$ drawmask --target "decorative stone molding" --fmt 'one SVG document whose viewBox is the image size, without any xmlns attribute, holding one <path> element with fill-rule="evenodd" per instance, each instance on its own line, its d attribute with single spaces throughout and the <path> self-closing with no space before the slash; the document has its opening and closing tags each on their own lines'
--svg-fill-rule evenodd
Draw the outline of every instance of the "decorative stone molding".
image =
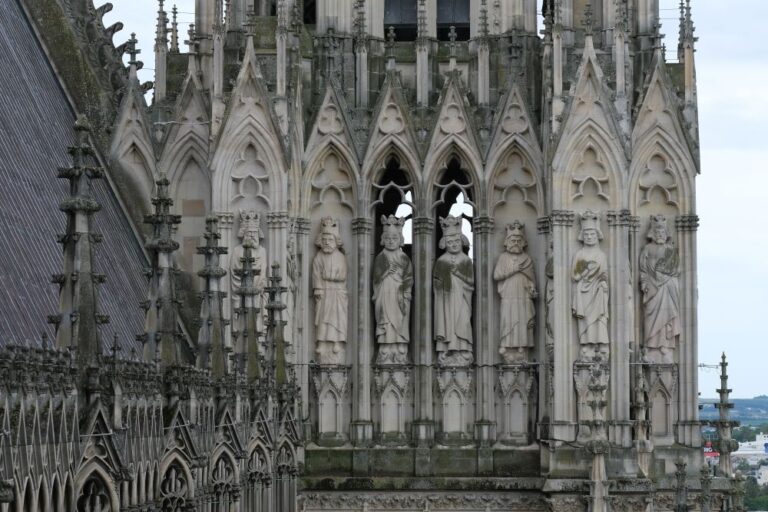
<svg viewBox="0 0 768 512">
<path fill-rule="evenodd" d="M 300 217 L 295 218 L 295 230 L 297 234 L 302 235 L 309 235 L 311 228 L 311 220 L 306 218 Z"/>
<path fill-rule="evenodd" d="M 625 210 L 611 211 L 607 211 L 606 216 L 607 224 L 610 226 L 631 226 L 634 218 L 631 214 L 629 210 L 623 209 Z"/>
<path fill-rule="evenodd" d="M 689 232 L 697 231 L 699 226 L 699 217 L 693 213 L 689 215 L 683 215 L 676 217 L 675 221 L 675 225 L 678 231 L 691 231 Z"/>
<path fill-rule="evenodd" d="M 493 218 L 486 216 L 478 216 L 473 219 L 473 230 L 476 235 L 480 235 L 492 233 L 495 225 L 495 222 Z"/>
<path fill-rule="evenodd" d="M 537 218 L 537 233 L 541 235 L 545 235 L 550 233 L 552 228 L 552 220 L 550 216 L 546 216 Z"/>
<path fill-rule="evenodd" d="M 573 211 L 565 210 L 553 210 L 549 218 L 552 226 L 564 226 L 569 227 L 573 225 L 575 221 L 576 216 Z"/>
<path fill-rule="evenodd" d="M 415 236 L 422 235 L 428 235 L 434 232 L 435 227 L 434 220 L 429 217 L 413 217 L 413 232 Z"/>
<path fill-rule="evenodd" d="M 266 217 L 266 222 L 269 227 L 282 228 L 288 228 L 290 220 L 286 211 L 282 211 L 280 212 L 267 212 Z"/>
<path fill-rule="evenodd" d="M 379 426 L 379 443 L 386 445 L 400 445 L 407 441 L 406 428 L 406 423 L 410 419 L 409 414 L 411 408 L 412 386 L 412 368 L 407 365 L 379 365 L 374 367 L 373 372 L 374 394 L 378 404 Z"/>
<path fill-rule="evenodd" d="M 401 511 L 424 510 L 456 511 L 479 510 L 491 512 L 510 511 L 547 511 L 546 503 L 542 497 L 528 494 L 519 493 L 515 494 L 482 492 L 460 493 L 426 493 L 410 492 L 366 493 L 316 493 L 308 492 L 299 497 L 299 505 L 305 511 L 340 510 L 346 511 L 371 510 L 384 510 Z"/>
<path fill-rule="evenodd" d="M 313 367 L 311 376 L 316 399 L 317 431 L 317 443 L 326 446 L 337 446 L 345 443 L 347 439 L 347 432 L 349 420 L 350 396 L 350 382 L 351 366 L 337 365 L 318 365 Z"/>
<path fill-rule="evenodd" d="M 362 235 L 370 233 L 373 229 L 373 220 L 366 218 L 359 217 L 353 219 L 351 223 L 351 227 L 352 231 L 355 235 Z"/>
<path fill-rule="evenodd" d="M 501 415 L 497 419 L 497 426 L 499 433 L 499 440 L 503 443 L 527 445 L 530 439 L 531 413 L 531 400 L 535 388 L 536 378 L 536 365 L 522 363 L 509 365 L 499 365 L 497 369 L 498 377 L 497 391 L 501 401 L 498 406 Z"/>
</svg>

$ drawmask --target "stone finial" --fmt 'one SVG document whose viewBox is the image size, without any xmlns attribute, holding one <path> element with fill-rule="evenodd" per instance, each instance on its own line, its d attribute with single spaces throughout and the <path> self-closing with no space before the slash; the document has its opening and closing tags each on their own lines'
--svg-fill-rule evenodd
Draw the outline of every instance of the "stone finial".
<svg viewBox="0 0 768 512">
<path fill-rule="evenodd" d="M 593 36 L 593 24 L 594 22 L 592 5 L 590 1 L 587 1 L 584 8 L 583 19 L 583 24 L 585 31 L 586 36 Z"/>
<path fill-rule="evenodd" d="M 220 257 L 228 252 L 227 248 L 219 245 L 221 236 L 218 225 L 218 218 L 214 215 L 209 215 L 206 219 L 206 227 L 204 235 L 206 244 L 197 248 L 197 253 L 204 256 L 205 260 L 204 266 L 198 273 L 204 282 L 200 296 L 201 300 L 199 320 L 197 367 L 210 370 L 214 378 L 222 378 L 226 373 L 227 369 L 224 339 L 227 321 L 223 317 L 223 299 L 227 293 L 221 291 L 221 279 L 226 275 L 226 271 L 220 265 Z"/>
<path fill-rule="evenodd" d="M 190 23 L 188 31 L 188 39 L 183 42 L 188 45 L 190 54 L 195 54 L 197 50 L 197 43 L 196 38 L 195 23 Z"/>
<path fill-rule="evenodd" d="M 170 51 L 175 52 L 179 52 L 178 26 L 177 18 L 178 10 L 176 5 L 174 3 L 172 10 L 171 36 L 170 41 Z"/>
<path fill-rule="evenodd" d="M 150 256 L 151 267 L 148 272 L 150 283 L 147 300 L 144 304 L 146 309 L 145 330 L 142 340 L 145 344 L 144 351 L 145 361 L 161 361 L 172 365 L 181 361 L 178 343 L 181 336 L 178 330 L 177 302 L 175 298 L 175 271 L 172 267 L 173 253 L 180 247 L 173 237 L 175 226 L 181 223 L 181 217 L 170 212 L 173 202 L 168 193 L 169 182 L 164 172 L 160 173 L 156 183 L 156 194 L 152 199 L 154 213 L 145 216 L 145 223 L 151 226 L 152 232 L 145 246 Z"/>
<path fill-rule="evenodd" d="M 137 48 L 138 41 L 135 36 L 136 36 L 135 32 L 131 34 L 131 38 L 128 40 L 127 51 L 129 55 L 129 66 L 133 67 L 137 70 L 143 68 L 143 63 L 137 60 L 136 58 L 139 53 L 141 53 L 141 50 Z"/>
<path fill-rule="evenodd" d="M 103 171 L 100 167 L 90 165 L 89 160 L 94 154 L 89 141 L 90 126 L 84 116 L 79 116 L 75 123 L 76 143 L 68 148 L 73 161 L 70 167 L 58 168 L 58 177 L 69 181 L 70 194 L 60 205 L 60 209 L 67 216 L 66 233 L 58 237 L 63 247 L 64 258 L 62 273 L 53 276 L 53 282 L 59 284 L 60 300 L 59 314 L 49 317 L 49 322 L 56 324 L 56 348 L 76 350 L 79 368 L 83 369 L 97 364 L 102 351 L 97 325 L 108 322 L 108 316 L 99 314 L 96 286 L 105 280 L 102 276 L 94 272 L 94 244 L 102 239 L 91 231 L 91 216 L 100 209 L 100 205 L 91 195 L 91 180 L 101 178 Z"/>
<path fill-rule="evenodd" d="M 285 322 L 282 318 L 282 312 L 286 307 L 281 301 L 279 297 L 289 289 L 281 285 L 282 280 L 279 263 L 275 262 L 272 266 L 271 274 L 269 278 L 269 285 L 264 288 L 268 298 L 266 307 L 268 316 L 267 323 L 266 344 L 269 362 L 268 369 L 274 368 L 274 381 L 279 386 L 287 384 L 287 377 L 285 347 L 284 330 Z"/>
</svg>

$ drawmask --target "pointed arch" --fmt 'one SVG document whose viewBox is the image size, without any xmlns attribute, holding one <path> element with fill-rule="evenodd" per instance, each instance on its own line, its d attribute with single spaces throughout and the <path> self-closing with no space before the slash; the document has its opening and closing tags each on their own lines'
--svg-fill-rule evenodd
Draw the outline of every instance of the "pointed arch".
<svg viewBox="0 0 768 512">
<path fill-rule="evenodd" d="M 581 193 L 580 186 L 588 181 L 595 183 L 602 182 L 604 177 L 605 186 L 601 184 L 599 192 L 603 194 L 606 203 L 604 209 L 619 209 L 625 202 L 625 198 L 621 195 L 627 170 L 626 158 L 622 150 L 612 143 L 613 137 L 601 126 L 592 119 L 587 117 L 578 127 L 565 145 L 558 148 L 552 163 L 553 173 L 553 189 L 560 192 L 552 197 L 552 209 L 571 209 L 576 198 Z M 593 152 L 604 173 L 603 177 L 597 177 L 591 174 L 577 177 L 576 172 L 589 150 Z"/>
<path fill-rule="evenodd" d="M 695 212 L 695 205 L 693 200 L 695 183 L 696 169 L 690 154 L 682 145 L 665 131 L 657 128 L 641 140 L 636 147 L 630 167 L 629 176 L 628 203 L 634 212 L 639 212 L 643 202 L 643 192 L 642 188 L 648 184 L 643 182 L 653 158 L 659 156 L 665 160 L 668 165 L 666 169 L 675 182 L 677 193 L 674 200 L 678 215 Z"/>
<path fill-rule="evenodd" d="M 338 193 L 341 202 L 350 208 L 352 215 L 356 213 L 361 195 L 360 190 L 361 183 L 359 169 L 356 164 L 354 156 L 349 149 L 334 142 L 329 142 L 328 144 L 315 148 L 308 154 L 305 160 L 305 170 L 301 182 L 301 200 L 300 209 L 301 215 L 309 218 L 312 210 L 316 202 L 315 189 L 322 195 L 325 189 L 335 189 Z M 343 171 L 349 181 L 347 185 L 341 182 L 330 181 L 323 186 L 316 183 L 317 178 L 323 173 L 328 157 L 336 158 L 339 163 L 339 170 Z M 351 198 L 347 197 L 346 189 L 348 184 Z"/>
<path fill-rule="evenodd" d="M 52 478 L 50 498 L 50 510 L 53 512 L 66 512 L 66 508 L 64 502 L 64 498 L 61 485 L 59 476 L 55 473 Z"/>
<path fill-rule="evenodd" d="M 417 205 L 423 200 L 423 192 L 419 172 L 420 166 L 418 158 L 404 145 L 396 139 L 392 139 L 389 143 L 378 147 L 364 164 L 363 176 L 364 188 L 361 192 L 362 205 L 371 205 L 376 199 L 373 186 L 379 183 L 381 177 L 386 171 L 390 161 L 394 159 L 398 162 L 399 168 L 404 171 L 413 195 L 412 204 Z"/>
<path fill-rule="evenodd" d="M 109 469 L 99 460 L 95 459 L 91 459 L 79 470 L 76 479 L 77 490 L 76 493 L 76 510 L 79 512 L 84 512 L 88 510 L 92 510 L 91 503 L 97 502 L 103 504 L 104 500 L 108 500 L 110 505 L 110 512 L 117 512 L 119 509 L 119 498 L 116 491 L 116 484 L 111 478 Z"/>
<path fill-rule="evenodd" d="M 448 166 L 451 160 L 455 158 L 459 163 L 462 170 L 467 174 L 471 184 L 473 195 L 472 200 L 477 207 L 482 201 L 480 194 L 482 194 L 483 172 L 483 164 L 479 155 L 463 138 L 451 136 L 444 140 L 427 155 L 424 164 L 424 178 L 423 187 L 431 189 Z"/>
<path fill-rule="evenodd" d="M 471 156 L 461 145 L 450 143 L 429 157 L 425 162 L 425 179 L 422 185 L 425 190 L 430 190 L 430 194 L 424 194 L 425 204 L 421 205 L 424 211 L 432 213 L 435 203 L 436 186 L 443 174 L 447 171 L 453 160 L 457 162 L 461 170 L 465 175 L 468 181 L 466 185 L 462 184 L 462 188 L 466 189 L 471 197 L 465 197 L 465 201 L 471 203 L 477 214 L 477 207 L 482 202 L 479 196 L 482 192 L 482 181 L 480 171 L 482 164 Z"/>
<path fill-rule="evenodd" d="M 74 509 L 74 485 L 73 480 L 70 473 L 66 473 L 64 481 L 64 511 L 70 511 Z"/>
<path fill-rule="evenodd" d="M 226 136 L 221 138 L 212 160 L 211 169 L 213 176 L 213 200 L 212 207 L 214 211 L 229 211 L 230 203 L 234 195 L 234 187 L 232 181 L 234 168 L 237 160 L 243 152 L 252 146 L 264 164 L 270 187 L 270 209 L 277 211 L 283 211 L 287 210 L 286 199 L 286 173 L 287 165 L 283 155 L 279 149 L 281 147 L 278 140 L 256 120 L 255 116 L 249 115 L 240 121 L 237 125 L 226 128 Z"/>
<path fill-rule="evenodd" d="M 47 485 L 46 477 L 43 475 L 38 484 L 37 497 L 37 509 L 41 512 L 50 512 L 50 503 L 49 498 L 50 494 L 50 490 Z"/>
<path fill-rule="evenodd" d="M 512 136 L 504 146 L 494 151 L 486 166 L 489 171 L 486 185 L 485 198 L 487 213 L 494 218 L 496 209 L 506 203 L 509 188 L 516 188 L 520 190 L 524 203 L 531 207 L 537 215 L 546 208 L 544 194 L 544 185 L 540 151 L 523 137 Z M 516 156 L 519 158 L 519 166 L 523 173 L 508 173 L 513 162 L 509 160 Z"/>
<path fill-rule="evenodd" d="M 210 458 L 210 471 L 212 472 L 220 459 L 226 459 L 234 470 L 234 477 L 233 481 L 237 482 L 240 481 L 240 467 L 235 456 L 229 447 L 223 444 L 219 444 L 212 452 Z"/>
<path fill-rule="evenodd" d="M 23 487 L 23 493 L 19 495 L 21 496 L 20 507 L 17 509 L 21 512 L 37 512 L 37 510 L 34 493 L 32 487 L 33 487 L 31 479 L 26 479 L 25 485 Z"/>
</svg>

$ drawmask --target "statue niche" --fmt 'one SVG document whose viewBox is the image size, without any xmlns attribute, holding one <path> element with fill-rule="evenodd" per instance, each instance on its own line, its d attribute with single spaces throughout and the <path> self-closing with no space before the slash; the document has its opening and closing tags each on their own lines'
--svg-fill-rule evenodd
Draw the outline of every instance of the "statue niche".
<svg viewBox="0 0 768 512">
<path fill-rule="evenodd" d="M 506 226 L 505 251 L 498 258 L 493 277 L 497 284 L 497 289 L 501 298 L 500 313 L 500 345 L 499 352 L 504 363 L 511 364 L 527 360 L 528 352 L 534 345 L 533 333 L 535 312 L 534 300 L 537 296 L 532 258 L 525 251 L 527 245 L 523 224 L 518 221 Z"/>
<path fill-rule="evenodd" d="M 348 271 L 346 257 L 342 251 L 343 243 L 339 230 L 339 221 L 330 217 L 326 217 L 321 220 L 320 230 L 314 244 L 320 249 L 314 259 L 312 269 L 313 292 L 315 300 L 316 354 L 318 364 L 339 365 L 346 363 L 346 350 L 348 311 L 347 278 Z"/>
<path fill-rule="evenodd" d="M 572 273 L 573 286 L 572 305 L 572 312 L 577 321 L 577 334 L 581 348 L 580 361 L 607 360 L 609 355 L 609 337 L 608 333 L 609 301 L 608 270 L 606 254 L 598 246 L 603 237 L 597 213 L 587 210 L 581 217 L 581 228 L 578 238 L 582 245 L 573 258 Z"/>
<path fill-rule="evenodd" d="M 243 271 L 244 245 L 250 244 L 253 261 L 253 285 L 257 292 L 258 302 L 257 307 L 261 308 L 258 315 L 256 328 L 259 333 L 264 332 L 264 319 L 265 311 L 263 290 L 267 283 L 267 254 L 262 242 L 264 238 L 260 225 L 260 215 L 252 210 L 240 210 L 239 217 L 240 224 L 238 234 L 241 242 L 233 251 L 231 262 L 231 295 L 233 303 L 233 311 L 238 308 L 240 299 L 238 293 L 241 287 L 240 269 Z"/>
<path fill-rule="evenodd" d="M 472 260 L 463 252 L 463 248 L 469 246 L 469 240 L 461 231 L 461 218 L 450 215 L 440 219 L 443 234 L 438 247 L 446 251 L 436 261 L 433 271 L 435 344 L 438 355 L 438 364 L 445 366 L 467 366 L 473 362 L 473 340 L 471 319 L 472 307 L 472 296 L 474 289 L 474 269 Z"/>
<path fill-rule="evenodd" d="M 662 215 L 653 215 L 650 219 L 650 224 L 647 236 L 648 242 L 641 252 L 639 264 L 640 272 L 640 287 L 643 294 L 644 326 L 644 346 L 649 362 L 665 364 L 673 363 L 676 342 L 681 332 L 679 284 L 680 267 L 678 252 L 668 232 L 666 216 Z"/>
<path fill-rule="evenodd" d="M 405 219 L 391 215 L 381 217 L 382 227 L 381 244 L 384 248 L 375 258 L 373 270 L 373 298 L 376 323 L 376 339 L 379 347 L 378 351 L 377 364 L 408 364 L 408 346 L 410 342 L 410 311 L 413 281 L 413 268 L 410 260 L 402 249 L 404 241 L 402 232 Z"/>
</svg>

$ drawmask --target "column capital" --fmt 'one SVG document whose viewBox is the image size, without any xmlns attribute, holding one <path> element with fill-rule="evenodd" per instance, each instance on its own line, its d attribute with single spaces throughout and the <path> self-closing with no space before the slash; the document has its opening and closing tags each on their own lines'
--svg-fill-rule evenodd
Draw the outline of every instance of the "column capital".
<svg viewBox="0 0 768 512">
<path fill-rule="evenodd" d="M 229 228 L 233 225 L 234 221 L 234 213 L 230 212 L 217 212 L 213 213 L 217 216 L 219 222 L 219 226 L 223 228 Z"/>
<path fill-rule="evenodd" d="M 413 217 L 413 230 L 415 235 L 426 235 L 431 234 L 434 230 L 434 220 L 430 217 Z"/>
<path fill-rule="evenodd" d="M 632 216 L 630 211 L 626 209 L 621 210 L 617 210 L 607 211 L 606 214 L 607 222 L 609 226 L 627 226 L 632 227 L 634 223 L 639 222 L 639 218 Z"/>
<path fill-rule="evenodd" d="M 373 223 L 372 219 L 361 217 L 357 217 L 352 220 L 351 224 L 352 230 L 354 234 L 367 234 L 371 232 L 373 228 Z"/>
<path fill-rule="evenodd" d="M 538 234 L 543 235 L 551 233 L 552 221 L 549 216 L 544 216 L 537 219 L 537 230 Z"/>
<path fill-rule="evenodd" d="M 267 225 L 271 227 L 288 227 L 289 223 L 289 219 L 287 211 L 276 211 L 272 212 L 267 212 Z"/>
<path fill-rule="evenodd" d="M 473 219 L 473 229 L 476 234 L 487 234 L 492 232 L 496 221 L 492 218 L 487 216 L 478 216 Z"/>
<path fill-rule="evenodd" d="M 573 225 L 575 220 L 576 215 L 573 211 L 567 210 L 553 210 L 550 215 L 551 225 L 554 226 L 564 226 L 569 227 Z"/>
<path fill-rule="evenodd" d="M 310 219 L 301 217 L 297 217 L 295 224 L 295 230 L 297 234 L 305 235 L 309 234 L 311 228 L 311 224 Z"/>
<path fill-rule="evenodd" d="M 675 225 L 678 231 L 697 231 L 699 224 L 699 217 L 694 214 L 688 214 L 682 215 L 676 217 L 675 221 Z"/>
</svg>

